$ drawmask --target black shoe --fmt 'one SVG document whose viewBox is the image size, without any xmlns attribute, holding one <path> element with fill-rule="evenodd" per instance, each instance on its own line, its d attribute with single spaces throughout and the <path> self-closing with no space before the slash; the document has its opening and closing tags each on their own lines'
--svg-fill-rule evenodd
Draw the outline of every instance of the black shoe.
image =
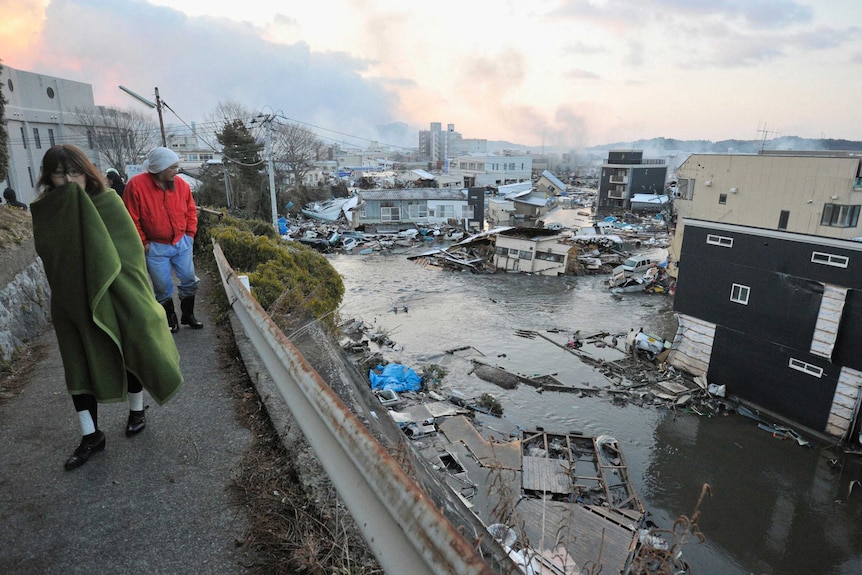
<svg viewBox="0 0 862 575">
<path fill-rule="evenodd" d="M 194 315 L 195 296 L 183 298 L 180 301 L 182 314 L 180 321 L 183 325 L 187 325 L 194 329 L 200 329 L 204 327 L 202 323 L 197 320 Z"/>
<path fill-rule="evenodd" d="M 145 410 L 138 411 L 130 411 L 126 428 L 125 433 L 128 438 L 139 433 L 145 429 L 146 425 Z"/>
<path fill-rule="evenodd" d="M 94 433 L 83 437 L 80 444 L 71 457 L 65 462 L 64 466 L 66 470 L 72 470 L 81 466 L 86 463 L 92 454 L 98 451 L 102 451 L 105 449 L 106 441 L 104 433 L 101 430 Z"/>
</svg>

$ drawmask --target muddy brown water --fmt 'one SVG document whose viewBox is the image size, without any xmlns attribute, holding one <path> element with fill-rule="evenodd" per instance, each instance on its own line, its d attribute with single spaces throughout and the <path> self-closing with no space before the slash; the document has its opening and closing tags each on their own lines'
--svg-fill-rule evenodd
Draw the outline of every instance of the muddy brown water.
<svg viewBox="0 0 862 575">
<path fill-rule="evenodd" d="M 341 316 L 362 320 L 390 336 L 396 346 L 381 349 L 384 358 L 420 370 L 424 364 L 442 364 L 448 371 L 442 383 L 448 390 L 469 397 L 489 392 L 504 406 L 504 418 L 485 418 L 480 422 L 503 436 L 539 426 L 549 431 L 578 431 L 592 435 L 609 434 L 619 441 L 643 503 L 658 526 L 670 530 L 680 516 L 692 517 L 703 483 L 709 483 L 712 495 L 701 505 L 699 526 L 706 539 L 702 544 L 689 538 L 682 551 L 693 572 L 700 575 L 795 574 L 859 575 L 862 571 L 862 484 L 849 493 L 853 480 L 862 480 L 862 464 L 857 456 L 844 456 L 823 445 L 802 448 L 794 440 L 781 440 L 758 428 L 755 421 L 738 415 L 708 417 L 611 401 L 605 392 L 595 397 L 538 391 L 524 384 L 507 391 L 472 374 L 472 358 L 525 375 L 553 374 L 562 382 L 580 386 L 607 387 L 610 382 L 591 367 L 542 337 L 527 338 L 518 330 L 536 331 L 561 343 L 577 329 L 583 337 L 600 332 L 624 334 L 633 328 L 671 338 L 676 328 L 671 299 L 663 295 L 629 294 L 614 298 L 605 287 L 606 276 L 552 278 L 511 274 L 476 275 L 425 268 L 405 258 L 420 250 L 393 254 L 333 255 L 328 258 L 343 277 L 346 289 Z M 613 350 L 583 348 L 600 356 Z M 449 354 L 446 350 L 469 348 Z"/>
</svg>

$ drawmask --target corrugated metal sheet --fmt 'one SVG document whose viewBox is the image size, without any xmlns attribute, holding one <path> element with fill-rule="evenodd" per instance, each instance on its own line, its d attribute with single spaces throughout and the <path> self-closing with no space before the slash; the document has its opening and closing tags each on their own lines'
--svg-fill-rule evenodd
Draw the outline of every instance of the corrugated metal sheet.
<svg viewBox="0 0 862 575">
<path fill-rule="evenodd" d="M 832 358 L 848 290 L 847 288 L 825 284 L 820 307 L 811 344 L 810 353 L 829 359 Z"/>
<path fill-rule="evenodd" d="M 671 350 L 668 357 L 669 363 L 675 367 L 688 372 L 695 376 L 706 374 L 709 368 L 710 359 L 715 335 L 716 325 L 684 314 L 678 314 L 678 321 L 679 327 Z"/>
<path fill-rule="evenodd" d="M 862 372 L 844 366 L 841 371 L 835 393 L 832 408 L 827 422 L 826 431 L 830 436 L 845 438 L 852 428 L 854 421 L 858 415 L 862 398 Z"/>
</svg>

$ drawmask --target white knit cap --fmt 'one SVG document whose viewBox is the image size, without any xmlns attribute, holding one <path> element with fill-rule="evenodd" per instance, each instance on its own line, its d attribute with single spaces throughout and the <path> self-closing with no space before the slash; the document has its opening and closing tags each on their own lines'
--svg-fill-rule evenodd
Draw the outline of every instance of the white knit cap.
<svg viewBox="0 0 862 575">
<path fill-rule="evenodd" d="M 177 154 L 171 150 L 165 147 L 157 147 L 148 154 L 143 166 L 148 171 L 154 174 L 158 173 L 179 162 L 179 158 Z"/>
</svg>

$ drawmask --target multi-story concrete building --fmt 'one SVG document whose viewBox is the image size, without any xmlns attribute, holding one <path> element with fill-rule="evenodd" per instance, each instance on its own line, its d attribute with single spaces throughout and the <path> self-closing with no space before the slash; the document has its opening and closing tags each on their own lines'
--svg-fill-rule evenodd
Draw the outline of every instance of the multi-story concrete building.
<svg viewBox="0 0 862 575">
<path fill-rule="evenodd" d="M 428 159 L 430 163 L 430 168 L 436 170 L 446 170 L 446 160 L 458 155 L 468 153 L 487 153 L 487 139 L 464 139 L 460 133 L 456 132 L 454 124 L 448 124 L 447 129 L 443 132 L 441 122 L 431 122 L 429 130 L 419 131 L 419 155 Z"/>
<path fill-rule="evenodd" d="M 726 386 L 727 392 L 775 416 L 838 439 L 857 441 L 860 431 L 860 405 L 862 401 L 862 262 L 862 232 L 858 216 L 862 207 L 862 158 L 858 155 L 835 153 L 763 153 L 759 155 L 692 155 L 680 166 L 678 196 L 675 200 L 677 222 L 670 257 L 677 280 L 674 307 L 680 321 L 669 362 L 696 375 L 705 375 L 708 382 Z"/>
<path fill-rule="evenodd" d="M 36 198 L 36 185 L 39 175 L 42 157 L 47 149 L 53 145 L 66 143 L 75 145 L 82 149 L 97 166 L 102 169 L 98 153 L 75 113 L 76 109 L 95 110 L 92 85 L 84 83 L 15 69 L 4 65 L 0 77 L 4 97 L 7 101 L 5 112 L 9 137 L 9 174 L 4 187 L 11 187 L 16 191 L 19 200 L 29 204 Z"/>
<path fill-rule="evenodd" d="M 450 163 L 449 172 L 451 176 L 461 178 L 463 187 L 484 186 L 497 186 L 525 181 L 531 181 L 532 169 L 532 157 L 528 155 L 504 154 L 468 154 L 455 157 Z"/>
<path fill-rule="evenodd" d="M 598 193 L 596 214 L 606 214 L 630 209 L 632 197 L 636 194 L 659 194 L 664 193 L 667 176 L 667 167 L 663 159 L 644 159 L 642 150 L 616 150 L 608 152 L 607 160 L 602 166 Z"/>
</svg>

